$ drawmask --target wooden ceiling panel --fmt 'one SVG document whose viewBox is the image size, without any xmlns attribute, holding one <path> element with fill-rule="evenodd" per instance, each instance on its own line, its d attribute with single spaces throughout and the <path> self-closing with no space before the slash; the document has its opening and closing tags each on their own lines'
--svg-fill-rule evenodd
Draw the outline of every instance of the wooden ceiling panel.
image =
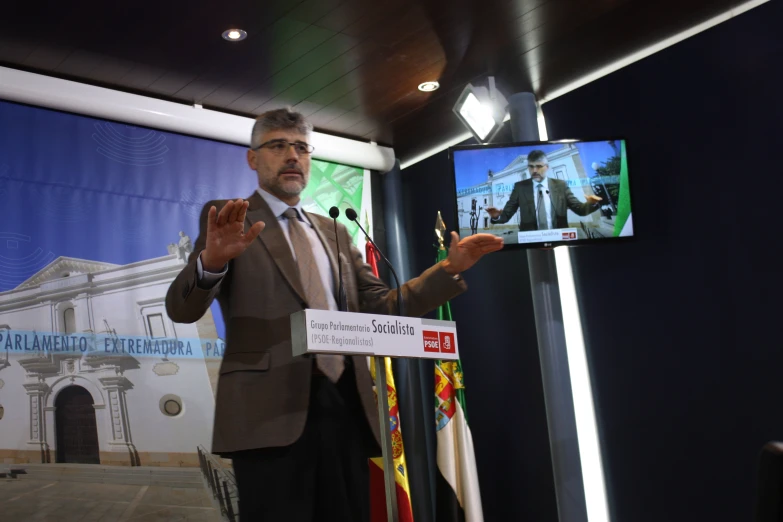
<svg viewBox="0 0 783 522">
<path fill-rule="evenodd" d="M 391 145 L 402 159 L 465 132 L 450 110 L 466 82 L 482 83 L 492 74 L 505 94 L 532 89 L 540 98 L 607 64 L 738 5 L 742 0 L 496 0 L 273 0 L 261 2 L 192 0 L 168 2 L 137 0 L 133 3 L 84 0 L 49 3 L 45 9 L 32 2 L 6 2 L 0 22 L 0 64 L 85 82 L 251 116 L 272 108 L 291 105 L 310 117 L 319 130 Z M 247 30 L 248 38 L 241 42 L 225 42 L 220 33 L 233 26 Z M 442 87 L 434 93 L 420 93 L 416 88 L 419 82 L 437 78 Z"/>
<path fill-rule="evenodd" d="M 369 133 L 375 131 L 378 126 L 378 122 L 372 118 L 368 118 L 360 121 L 351 126 L 347 127 L 342 131 L 343 133 L 358 136 L 365 136 Z"/>
<path fill-rule="evenodd" d="M 77 76 L 91 77 L 94 72 L 100 67 L 107 58 L 106 56 L 78 49 L 64 59 L 55 69 L 57 72 L 70 75 Z"/>
<path fill-rule="evenodd" d="M 367 119 L 363 114 L 352 111 L 347 111 L 336 118 L 328 122 L 329 127 L 335 132 L 344 133 L 346 129 L 365 121 Z"/>
<path fill-rule="evenodd" d="M 358 88 L 360 84 L 360 78 L 355 74 L 348 74 L 341 77 L 327 85 L 305 100 L 325 108 L 346 94 Z"/>
<path fill-rule="evenodd" d="M 309 25 L 316 23 L 342 4 L 345 0 L 306 0 L 291 8 L 285 15 Z"/>
<path fill-rule="evenodd" d="M 312 27 L 312 24 L 304 22 L 296 18 L 285 16 L 275 22 L 271 29 L 260 30 L 258 34 L 268 34 L 270 37 L 270 41 L 273 46 L 279 46 L 291 40 L 307 29 L 308 27 Z"/>
<path fill-rule="evenodd" d="M 308 117 L 315 113 L 323 107 L 318 104 L 304 101 L 293 106 L 293 109 L 302 114 L 306 117 Z M 282 104 L 279 106 L 283 106 L 286 104 Z M 272 110 L 272 107 L 268 108 Z"/>
<path fill-rule="evenodd" d="M 24 66 L 50 71 L 56 69 L 74 50 L 69 47 L 60 48 L 46 45 L 38 47 L 26 57 L 23 63 Z"/>
<path fill-rule="evenodd" d="M 324 65 L 316 64 L 317 68 L 305 76 L 288 86 L 288 79 L 279 82 L 280 91 L 271 97 L 267 96 L 259 103 L 248 111 L 257 114 L 275 106 L 288 105 L 296 105 L 326 86 L 354 70 L 361 60 L 361 52 L 354 46 Z M 307 70 L 302 67 L 301 72 Z M 298 67 L 296 72 L 300 72 Z"/>
<path fill-rule="evenodd" d="M 24 63 L 28 56 L 34 52 L 36 45 L 32 43 L 22 40 L 18 40 L 7 35 L 0 35 L 0 61 L 7 63 Z"/>
<path fill-rule="evenodd" d="M 315 26 L 327 29 L 336 32 L 340 32 L 363 17 L 365 13 L 370 7 L 370 2 L 353 2 L 347 1 L 342 3 L 329 13 L 314 23 Z"/>
<path fill-rule="evenodd" d="M 133 69 L 135 63 L 121 59 L 113 59 L 106 56 L 97 68 L 93 70 L 89 76 L 85 76 L 86 79 L 92 80 L 102 84 L 108 84 L 113 86 L 120 85 L 120 81 Z"/>
<path fill-rule="evenodd" d="M 391 24 L 400 19 L 407 10 L 409 6 L 403 2 L 393 6 L 389 3 L 375 3 L 374 9 L 366 11 L 363 16 L 344 28 L 341 33 L 364 39 L 372 38 L 376 32 L 382 26 Z"/>
<path fill-rule="evenodd" d="M 213 91 L 203 98 L 202 102 L 204 106 L 215 107 L 229 107 L 234 101 L 238 99 L 251 89 L 253 84 L 246 82 L 235 82 L 226 84 Z"/>
<path fill-rule="evenodd" d="M 196 76 L 191 74 L 172 72 L 168 72 L 159 78 L 148 87 L 150 91 L 171 97 L 195 80 Z"/>
<path fill-rule="evenodd" d="M 397 45 L 393 47 L 380 47 L 375 54 L 369 57 L 346 77 L 341 78 L 309 98 L 309 101 L 348 111 L 355 110 L 360 106 L 367 106 L 367 100 L 374 100 L 371 108 L 365 108 L 367 115 L 380 116 L 382 112 L 375 108 L 378 97 L 389 91 L 390 86 L 402 83 L 408 93 L 410 83 L 409 74 L 416 72 L 433 60 L 442 59 L 442 51 L 436 38 L 428 33 L 424 40 L 416 38 L 416 33 L 411 33 L 405 40 L 398 40 Z"/>
<path fill-rule="evenodd" d="M 272 94 L 277 95 L 330 62 L 337 59 L 355 47 L 359 43 L 355 38 L 338 33 L 330 37 L 321 45 L 315 47 L 298 58 L 287 63 L 285 67 L 277 71 L 269 81 Z"/>
<path fill-rule="evenodd" d="M 161 77 L 166 74 L 166 70 L 161 68 L 154 67 L 142 64 L 137 64 L 122 78 L 121 82 L 129 87 L 133 89 L 144 89 L 148 87 Z"/>
<path fill-rule="evenodd" d="M 183 87 L 178 92 L 174 93 L 174 97 L 180 99 L 190 102 L 197 103 L 203 103 L 203 101 L 209 94 L 215 90 L 215 86 L 218 82 L 222 82 L 222 78 L 216 77 L 204 76 L 197 78 Z"/>
</svg>

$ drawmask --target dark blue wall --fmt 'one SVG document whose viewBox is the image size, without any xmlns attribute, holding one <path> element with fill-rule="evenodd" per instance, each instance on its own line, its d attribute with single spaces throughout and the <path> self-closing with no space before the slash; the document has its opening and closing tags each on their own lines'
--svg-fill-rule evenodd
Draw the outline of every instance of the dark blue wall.
<svg viewBox="0 0 783 522">
<path fill-rule="evenodd" d="M 593 378 L 615 521 L 751 520 L 753 512 L 757 458 L 762 444 L 771 439 L 783 439 L 783 417 L 780 406 L 783 395 L 783 352 L 779 332 L 783 279 L 779 256 L 780 190 L 783 107 L 780 96 L 783 79 L 783 2 L 773 1 L 544 105 L 550 139 L 620 135 L 627 137 L 635 223 L 641 238 L 633 244 L 573 249 L 572 255 Z"/>
<path fill-rule="evenodd" d="M 546 522 L 558 520 L 545 411 L 526 252 L 522 250 L 506 250 L 486 257 L 464 275 L 470 290 L 452 301 L 452 311 L 458 326 L 462 362 L 465 375 L 468 416 L 474 440 L 485 517 L 487 521 L 504 520 Z M 437 210 L 441 211 L 445 223 L 452 231 L 456 225 L 454 190 L 448 155 L 444 152 L 402 171 L 406 198 L 406 224 L 410 251 L 414 254 L 413 271 L 418 273 L 435 263 L 435 224 Z M 504 133 L 498 140 L 511 139 Z"/>
<path fill-rule="evenodd" d="M 778 333 L 783 285 L 777 251 L 781 210 L 775 180 L 783 173 L 779 156 L 783 110 L 779 97 L 783 83 L 783 2 L 773 1 L 544 105 L 551 139 L 621 135 L 627 138 L 638 242 L 577 248 L 572 253 L 594 386 L 613 520 L 620 522 L 741 521 L 753 519 L 757 455 L 766 440 L 783 438 L 783 349 Z M 509 249 L 489 257 L 465 275 L 470 291 L 453 301 L 468 386 L 467 395 L 487 520 L 557 520 L 526 255 Z M 444 152 L 403 171 L 407 194 L 408 235 L 418 271 L 432 264 L 434 212 L 441 210 L 448 226 L 455 226 L 453 191 L 448 155 Z"/>
</svg>

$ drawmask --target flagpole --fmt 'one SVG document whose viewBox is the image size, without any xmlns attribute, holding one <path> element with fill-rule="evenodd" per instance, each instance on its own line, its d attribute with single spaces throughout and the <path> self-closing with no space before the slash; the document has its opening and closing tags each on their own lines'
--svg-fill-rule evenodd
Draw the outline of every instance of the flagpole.
<svg viewBox="0 0 783 522">
<path fill-rule="evenodd" d="M 399 522 L 399 508 L 397 498 L 395 468 L 391 430 L 391 419 L 388 394 L 388 387 L 385 358 L 380 356 L 374 356 L 375 376 L 376 393 L 380 427 L 381 446 L 383 461 L 387 522 Z M 377 257 L 375 247 L 370 238 L 366 237 L 366 249 L 372 248 L 366 251 L 367 261 L 373 269 L 373 273 L 378 276 L 376 263 Z M 398 315 L 402 315 L 401 302 L 397 302 Z"/>
<path fill-rule="evenodd" d="M 391 436 L 386 373 L 386 365 L 383 357 L 375 355 L 374 360 L 375 366 L 377 398 L 380 426 L 381 444 L 384 466 L 384 479 L 386 496 L 387 521 L 392 522 L 399 522 L 399 517 L 396 490 L 396 484 Z"/>
</svg>

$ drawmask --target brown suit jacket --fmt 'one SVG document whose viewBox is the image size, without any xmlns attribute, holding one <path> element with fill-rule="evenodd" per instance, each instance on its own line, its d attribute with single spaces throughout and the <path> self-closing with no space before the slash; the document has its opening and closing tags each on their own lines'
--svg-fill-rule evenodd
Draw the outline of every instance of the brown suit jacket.
<svg viewBox="0 0 783 522">
<path fill-rule="evenodd" d="M 261 219 L 266 225 L 256 241 L 242 254 L 230 262 L 227 274 L 215 287 L 207 290 L 198 286 L 196 261 L 206 242 L 206 220 L 209 207 L 214 204 L 219 211 L 227 201 L 213 201 L 206 204 L 201 214 L 199 235 L 188 263 L 169 288 L 166 299 L 167 312 L 174 322 L 193 323 L 204 315 L 214 299 L 218 299 L 226 325 L 226 350 L 221 364 L 216 402 L 212 448 L 213 453 L 224 454 L 249 449 L 286 446 L 296 441 L 302 434 L 307 416 L 313 357 L 292 357 L 289 315 L 307 307 L 295 262 L 279 222 L 261 196 L 255 192 L 249 200 L 245 230 Z M 348 311 L 392 315 L 396 313 L 396 294 L 374 275 L 351 240 L 346 228 L 337 224 Z M 464 291 L 466 287 L 464 281 L 456 281 L 437 264 L 402 286 L 408 316 L 421 316 Z M 353 360 L 358 391 L 369 425 L 380 445 L 377 410 L 365 357 L 356 356 Z M 337 282 L 337 241 L 332 220 L 318 215 L 307 213 L 328 253 L 334 277 Z"/>
</svg>

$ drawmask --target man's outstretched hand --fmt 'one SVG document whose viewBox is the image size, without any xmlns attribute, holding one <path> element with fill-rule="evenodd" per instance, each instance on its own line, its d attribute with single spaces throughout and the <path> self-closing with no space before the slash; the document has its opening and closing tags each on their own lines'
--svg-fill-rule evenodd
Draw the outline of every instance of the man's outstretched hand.
<svg viewBox="0 0 783 522">
<path fill-rule="evenodd" d="M 471 267 L 482 257 L 486 254 L 497 251 L 503 248 L 503 242 L 502 238 L 489 234 L 475 234 L 460 240 L 459 235 L 453 231 L 451 233 L 451 241 L 447 259 L 442 262 L 444 270 L 448 273 L 457 274 L 465 271 Z"/>
<path fill-rule="evenodd" d="M 497 219 L 501 214 L 502 213 L 500 209 L 493 207 L 488 207 L 485 209 L 492 219 Z"/>
<path fill-rule="evenodd" d="M 244 223 L 249 202 L 242 199 L 228 201 L 218 214 L 214 205 L 208 211 L 206 245 L 204 250 L 201 254 L 201 260 L 204 270 L 211 272 L 220 272 L 225 264 L 241 254 L 256 238 L 265 226 L 264 222 L 258 220 L 245 234 Z"/>
</svg>

